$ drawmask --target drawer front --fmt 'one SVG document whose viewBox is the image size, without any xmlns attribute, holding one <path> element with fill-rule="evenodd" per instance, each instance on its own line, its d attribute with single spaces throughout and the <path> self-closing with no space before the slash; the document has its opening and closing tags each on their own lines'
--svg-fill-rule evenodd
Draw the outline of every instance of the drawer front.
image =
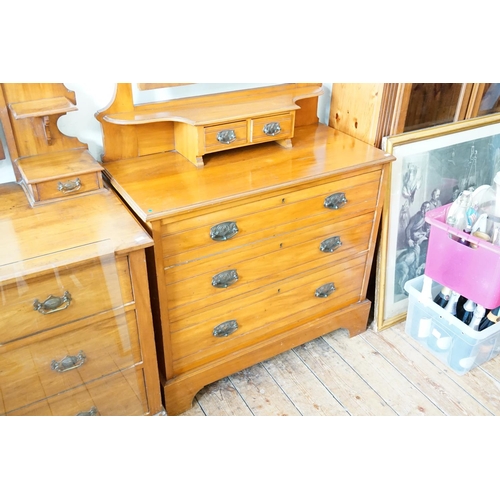
<svg viewBox="0 0 500 500">
<path fill-rule="evenodd" d="M 0 284 L 0 298 L 2 322 L 0 333 L 0 345 L 48 329 L 118 307 L 133 301 L 132 290 L 127 256 L 116 258 L 112 255 L 97 259 L 80 266 L 62 266 L 39 276 L 31 276 Z"/>
<path fill-rule="evenodd" d="M 92 172 L 78 175 L 71 178 L 65 178 L 38 183 L 33 185 L 33 193 L 36 201 L 44 201 L 68 197 L 97 190 L 102 188 L 101 172 Z"/>
<path fill-rule="evenodd" d="M 115 317 L 113 313 L 108 313 L 106 320 L 88 322 L 84 325 L 78 326 L 82 321 L 59 329 L 61 333 L 44 340 L 37 342 L 39 335 L 33 336 L 30 344 L 0 354 L 0 391 L 6 412 L 22 407 L 81 385 L 88 382 L 141 363 L 141 354 L 134 310 Z"/>
<path fill-rule="evenodd" d="M 248 245 L 240 249 L 219 254 L 212 257 L 169 268 L 165 272 L 171 322 L 180 319 L 201 307 L 196 301 L 202 301 L 203 307 L 211 307 L 219 301 L 235 297 L 276 281 L 292 277 L 297 274 L 328 264 L 332 265 L 355 255 L 367 252 L 371 234 L 373 219 L 373 214 L 367 214 L 342 222 L 325 226 L 320 225 L 266 240 L 260 244 Z M 233 270 L 237 277 L 236 281 L 230 279 L 227 287 L 219 288 L 211 283 L 219 284 L 228 278 L 218 274 Z M 330 241 L 332 246 L 325 248 Z"/>
<path fill-rule="evenodd" d="M 91 383 L 8 413 L 9 416 L 75 416 L 79 415 L 112 416 L 137 416 L 144 415 L 149 412 L 147 404 L 145 385 L 142 369 L 132 368 L 100 379 Z"/>
<path fill-rule="evenodd" d="M 320 223 L 326 223 L 344 220 L 361 213 L 374 211 L 377 201 L 380 175 L 377 171 L 354 179 L 350 178 L 250 203 L 227 210 L 223 210 L 162 226 L 165 267 L 199 258 L 274 236 L 278 225 L 285 232 Z M 337 209 L 325 207 L 325 202 L 332 194 L 342 200 L 344 196 L 347 201 L 339 204 Z M 224 235 L 224 229 L 228 234 L 235 233 L 226 240 L 214 240 L 212 234 Z M 230 227 L 219 225 L 229 221 L 235 224 L 235 230 Z"/>
<path fill-rule="evenodd" d="M 247 132 L 247 121 L 240 121 L 204 128 L 205 150 L 206 153 L 224 150 L 245 145 L 248 141 Z"/>
<path fill-rule="evenodd" d="M 327 266 L 262 288 L 238 301 L 227 301 L 219 304 L 210 311 L 206 311 L 194 316 L 190 327 L 174 332 L 171 336 L 174 367 L 177 374 L 194 368 L 219 357 L 224 356 L 269 337 L 270 329 L 275 335 L 285 330 L 295 320 L 305 322 L 309 319 L 340 309 L 358 301 L 361 293 L 361 287 L 365 278 L 366 255 L 335 266 Z M 226 337 L 214 335 L 214 330 L 229 321 L 236 321 L 238 328 Z M 318 296 L 320 287 L 333 283 L 335 290 L 326 290 L 326 297 Z"/>
<path fill-rule="evenodd" d="M 251 120 L 251 128 L 252 132 L 251 139 L 251 143 L 258 143 L 267 141 L 287 139 L 293 137 L 293 113 L 285 113 Z"/>
</svg>

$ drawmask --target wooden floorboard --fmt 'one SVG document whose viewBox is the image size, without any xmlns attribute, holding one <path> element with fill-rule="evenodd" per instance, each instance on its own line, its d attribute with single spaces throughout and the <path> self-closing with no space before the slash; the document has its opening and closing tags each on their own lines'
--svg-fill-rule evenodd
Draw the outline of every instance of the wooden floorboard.
<svg viewBox="0 0 500 500">
<path fill-rule="evenodd" d="M 414 385 L 392 364 L 383 357 L 380 352 L 367 342 L 363 334 L 349 339 L 347 332 L 331 334 L 324 336 L 326 341 L 370 386 L 398 415 L 409 416 L 432 415 L 436 416 L 445 414 L 431 400 Z"/>
<path fill-rule="evenodd" d="M 369 330 L 350 339 L 346 330 L 338 330 L 211 384 L 201 390 L 194 399 L 192 408 L 181 416 L 487 416 L 500 415 L 500 355 L 460 377 L 405 332 L 405 324 L 401 323 L 378 333 Z"/>
</svg>

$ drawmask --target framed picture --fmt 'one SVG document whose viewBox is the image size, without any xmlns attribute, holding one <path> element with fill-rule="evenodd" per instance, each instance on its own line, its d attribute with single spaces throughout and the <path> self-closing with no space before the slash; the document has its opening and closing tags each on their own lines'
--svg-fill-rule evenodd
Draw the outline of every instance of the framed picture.
<svg viewBox="0 0 500 500">
<path fill-rule="evenodd" d="M 374 329 L 382 330 L 405 320 L 409 300 L 403 286 L 409 279 L 424 274 L 430 225 L 425 222 L 425 213 L 430 209 L 451 203 L 461 191 L 492 183 L 495 175 L 500 169 L 500 113 L 401 134 L 385 138 L 382 148 L 396 158 L 391 167 L 382 218 L 376 273 Z"/>
</svg>

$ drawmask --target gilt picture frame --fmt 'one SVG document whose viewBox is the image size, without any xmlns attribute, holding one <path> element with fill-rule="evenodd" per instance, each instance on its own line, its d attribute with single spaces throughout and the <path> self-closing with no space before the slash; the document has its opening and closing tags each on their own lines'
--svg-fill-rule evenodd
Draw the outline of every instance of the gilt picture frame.
<svg viewBox="0 0 500 500">
<path fill-rule="evenodd" d="M 381 331 L 405 320 L 408 307 L 408 297 L 404 287 L 405 282 L 424 273 L 427 254 L 426 244 L 431 226 L 425 222 L 425 211 L 452 202 L 461 191 L 493 183 L 493 178 L 500 169 L 500 113 L 485 116 L 387 137 L 383 139 L 382 148 L 397 159 L 392 162 L 388 178 L 381 225 L 376 267 L 374 317 L 373 330 Z"/>
</svg>

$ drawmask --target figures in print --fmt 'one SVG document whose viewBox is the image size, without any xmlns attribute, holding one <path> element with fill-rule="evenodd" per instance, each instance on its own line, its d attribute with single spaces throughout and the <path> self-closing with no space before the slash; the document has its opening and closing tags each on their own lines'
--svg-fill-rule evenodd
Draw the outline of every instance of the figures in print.
<svg viewBox="0 0 500 500">
<path fill-rule="evenodd" d="M 403 285 L 410 279 L 424 274 L 428 243 L 431 226 L 424 220 L 428 211 L 453 202 L 464 189 L 473 190 L 479 185 L 490 184 L 500 165 L 495 159 L 499 155 L 500 147 L 499 141 L 496 136 L 495 139 L 488 138 L 430 151 L 426 156 L 418 155 L 406 157 L 403 165 L 397 234 L 394 291 L 394 301 L 403 300 L 407 295 Z"/>
</svg>

